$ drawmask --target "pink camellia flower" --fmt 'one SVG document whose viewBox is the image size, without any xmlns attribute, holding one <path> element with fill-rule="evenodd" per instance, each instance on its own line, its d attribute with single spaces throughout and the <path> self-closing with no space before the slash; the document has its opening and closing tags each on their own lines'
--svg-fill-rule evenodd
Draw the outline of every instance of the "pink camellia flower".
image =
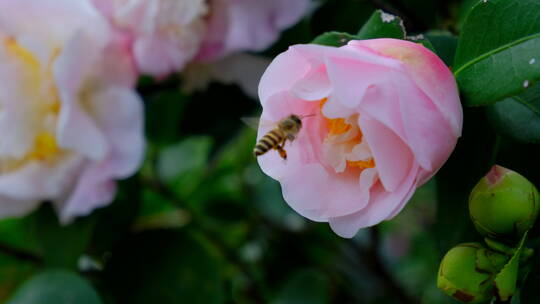
<svg viewBox="0 0 540 304">
<path fill-rule="evenodd" d="M 106 21 L 88 0 L 0 0 L 0 112 L 0 217 L 22 215 L 34 209 L 43 201 L 52 201 L 63 223 L 67 223 L 77 216 L 86 215 L 94 209 L 112 202 L 115 192 L 115 180 L 127 177 L 135 172 L 141 161 L 144 147 L 142 102 L 132 88 L 137 75 L 122 44 L 113 43 L 112 33 Z"/>
<path fill-rule="evenodd" d="M 352 41 L 340 48 L 312 45 L 296 45 L 278 56 L 267 69 L 260 82 L 259 95 L 263 107 L 262 120 L 275 122 L 291 113 L 308 116 L 302 119 L 303 126 L 296 140 L 285 147 L 289 156 L 285 162 L 274 150 L 259 157 L 259 164 L 264 172 L 281 183 L 284 199 L 300 214 L 314 221 L 329 222 L 332 229 L 342 237 L 352 237 L 361 228 L 374 225 L 399 213 L 418 187 L 426 182 L 445 162 L 454 148 L 462 127 L 462 110 L 455 81 L 451 72 L 437 56 L 420 44 L 394 39 Z M 259 128 L 259 138 L 269 131 L 271 127 L 263 124 Z"/>
<path fill-rule="evenodd" d="M 310 0 L 209 0 L 210 13 L 206 33 L 198 58 L 203 61 L 211 61 L 219 59 L 238 51 L 262 51 L 276 41 L 281 31 L 295 24 L 308 12 Z"/>
<path fill-rule="evenodd" d="M 106 15 L 117 32 L 117 38 L 127 41 L 131 44 L 134 60 L 140 72 L 155 76 L 165 76 L 170 73 L 180 71 L 196 54 L 199 49 L 205 33 L 205 23 L 204 18 L 207 13 L 207 6 L 205 0 L 91 0 L 102 13 Z"/>
</svg>

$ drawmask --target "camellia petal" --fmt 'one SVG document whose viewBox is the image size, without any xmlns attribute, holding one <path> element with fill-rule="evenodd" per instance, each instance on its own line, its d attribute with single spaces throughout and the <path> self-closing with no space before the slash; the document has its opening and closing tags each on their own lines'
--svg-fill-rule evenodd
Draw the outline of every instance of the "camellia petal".
<svg viewBox="0 0 540 304">
<path fill-rule="evenodd" d="M 395 190 L 403 181 L 412 167 L 414 160 L 411 152 L 403 141 L 393 132 L 378 121 L 364 115 L 360 119 L 359 123 L 360 127 L 363 131 L 365 138 L 367 144 L 373 152 L 373 157 L 377 167 L 381 182 L 385 189 L 390 192 Z"/>
<path fill-rule="evenodd" d="M 279 92 L 287 90 L 291 88 L 310 71 L 312 67 L 310 62 L 303 58 L 299 53 L 294 50 L 290 50 L 289 52 L 282 53 L 275 58 L 273 62 L 267 69 L 261 78 L 259 86 L 259 95 L 261 102 L 265 102 L 269 97 Z"/>
<path fill-rule="evenodd" d="M 436 106 L 445 119 L 448 121 L 455 136 L 460 136 L 463 122 L 462 108 L 460 103 L 453 102 L 460 97 L 456 85 L 453 75 L 439 57 L 429 50 L 419 44 L 408 41 L 392 39 L 374 39 L 370 40 L 353 41 L 349 44 L 354 47 L 364 47 L 389 57 L 400 60 L 408 71 L 411 78 Z"/>
<path fill-rule="evenodd" d="M 396 215 L 410 198 L 414 192 L 416 184 L 415 181 L 416 170 L 411 170 L 409 174 L 402 184 L 396 190 L 391 192 L 385 191 L 380 183 L 371 188 L 373 193 L 368 206 L 362 210 L 342 217 L 331 218 L 328 220 L 332 228 L 338 235 L 348 238 L 353 237 L 359 229 L 371 226 L 379 223 L 384 220 L 389 219 Z"/>
</svg>

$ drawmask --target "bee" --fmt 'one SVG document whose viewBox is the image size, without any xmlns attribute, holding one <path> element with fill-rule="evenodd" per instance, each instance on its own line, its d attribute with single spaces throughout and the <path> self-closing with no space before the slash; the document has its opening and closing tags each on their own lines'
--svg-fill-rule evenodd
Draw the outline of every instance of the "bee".
<svg viewBox="0 0 540 304">
<path fill-rule="evenodd" d="M 293 142 L 298 134 L 302 126 L 302 117 L 294 114 L 292 114 L 280 120 L 272 130 L 267 133 L 257 142 L 253 151 L 255 157 L 262 155 L 274 148 L 285 161 L 287 158 L 287 153 L 284 147 L 287 140 Z"/>
</svg>

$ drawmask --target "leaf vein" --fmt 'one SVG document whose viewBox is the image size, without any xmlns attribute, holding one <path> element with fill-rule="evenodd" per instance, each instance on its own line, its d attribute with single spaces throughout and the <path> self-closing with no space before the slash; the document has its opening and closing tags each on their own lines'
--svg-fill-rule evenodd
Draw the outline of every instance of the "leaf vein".
<svg viewBox="0 0 540 304">
<path fill-rule="evenodd" d="M 506 44 L 490 51 L 483 54 L 466 63 L 454 72 L 454 76 L 457 77 L 457 76 L 460 72 L 478 62 L 479 62 L 492 55 L 500 52 L 510 48 L 523 42 L 536 38 L 540 37 L 540 33 L 535 33 L 537 34 L 527 36 Z"/>
<path fill-rule="evenodd" d="M 540 116 L 540 110 L 535 108 L 534 106 L 527 101 L 522 98 L 518 96 L 514 96 L 511 98 L 520 103 L 526 107 L 532 112 L 535 113 L 539 118 Z"/>
</svg>

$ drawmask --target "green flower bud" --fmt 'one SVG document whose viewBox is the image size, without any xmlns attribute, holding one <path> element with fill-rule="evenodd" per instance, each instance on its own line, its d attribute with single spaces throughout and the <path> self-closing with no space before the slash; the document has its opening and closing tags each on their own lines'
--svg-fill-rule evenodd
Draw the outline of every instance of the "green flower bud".
<svg viewBox="0 0 540 304">
<path fill-rule="evenodd" d="M 447 294 L 452 297 L 464 303 L 484 303 L 489 301 L 493 296 L 495 291 L 493 281 L 495 274 L 500 271 L 508 260 L 507 256 L 495 252 L 487 249 L 479 243 L 465 243 L 452 248 L 445 256 L 441 262 L 438 274 L 437 286 Z"/>
<path fill-rule="evenodd" d="M 538 191 L 533 184 L 521 175 L 508 169 L 495 165 L 486 176 L 481 179 L 472 191 L 469 200 L 469 208 L 471 218 L 478 232 L 484 236 L 492 238 L 515 239 L 520 239 L 523 234 L 532 227 L 537 216 L 540 204 Z"/>
</svg>

